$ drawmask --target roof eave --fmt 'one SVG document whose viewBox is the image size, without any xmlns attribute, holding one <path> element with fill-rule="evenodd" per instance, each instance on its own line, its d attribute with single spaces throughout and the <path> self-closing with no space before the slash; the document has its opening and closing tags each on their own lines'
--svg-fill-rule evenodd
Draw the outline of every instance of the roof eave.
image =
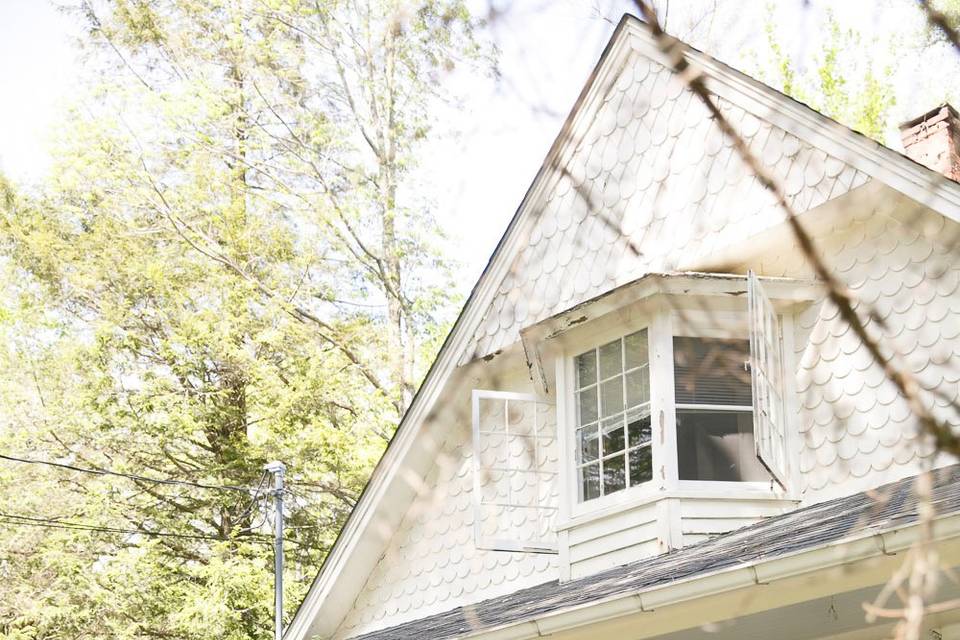
<svg viewBox="0 0 960 640">
<path fill-rule="evenodd" d="M 546 186 L 545 177 L 561 164 L 563 155 L 575 144 L 574 131 L 587 103 L 596 98 L 615 64 L 608 64 L 610 60 L 624 58 L 630 54 L 629 39 L 621 36 L 632 18 L 624 14 L 564 123 L 560 132 L 465 304 L 399 426 L 305 597 L 283 635 L 286 640 L 302 640 L 311 636 L 327 637 L 336 630 L 353 601 L 353 595 L 343 588 L 334 593 L 333 587 L 348 570 L 358 539 L 370 530 L 374 512 L 410 453 L 422 425 L 434 406 L 438 396 L 466 349 L 514 254 L 522 234 L 515 231 L 530 218 L 524 214 L 538 199 Z"/>
<path fill-rule="evenodd" d="M 593 101 L 620 66 L 634 49 L 658 60 L 663 57 L 642 21 L 625 13 L 538 172 L 456 322 L 355 507 L 284 635 L 289 640 L 302 640 L 310 634 L 326 637 L 334 632 L 356 596 L 350 589 L 333 589 L 345 573 L 366 576 L 370 571 L 349 571 L 350 563 L 356 563 L 358 542 L 370 532 L 377 510 L 405 461 L 409 459 L 421 427 L 469 343 L 518 246 L 525 237 L 522 231 L 531 218 L 525 214 L 537 203 L 555 171 L 576 146 L 576 134 Z M 711 91 L 824 150 L 918 202 L 960 223 L 960 185 L 841 125 L 704 54 L 688 47 L 685 56 L 706 73 L 706 82 Z"/>
<path fill-rule="evenodd" d="M 844 590 L 876 584 L 890 576 L 891 565 L 899 565 L 903 560 L 893 556 L 908 549 L 922 539 L 924 524 L 915 522 L 907 525 L 876 531 L 869 531 L 817 547 L 699 575 L 657 587 L 633 591 L 588 604 L 556 610 L 534 618 L 466 634 L 461 638 L 475 640 L 531 640 L 545 636 L 564 638 L 588 627 L 594 633 L 593 625 L 609 623 L 627 623 L 633 618 L 668 606 L 681 605 L 723 596 L 746 589 L 765 587 L 797 578 L 806 578 L 825 595 L 836 592 L 839 586 L 835 572 L 840 569 L 847 580 L 856 580 L 858 585 L 843 585 Z M 938 543 L 941 560 L 951 566 L 960 562 L 960 545 L 946 545 L 942 543 L 960 538 L 960 513 L 952 513 L 935 518 L 933 542 Z M 649 618 L 644 618 L 645 623 L 630 627 L 638 630 L 637 639 L 664 632 L 649 626 Z M 851 564 L 874 563 L 868 571 L 848 572 Z M 831 574 L 831 579 L 811 580 L 820 574 Z M 775 599 L 765 601 L 765 608 L 773 608 L 776 604 Z M 816 596 L 805 594 L 808 599 Z"/>
</svg>

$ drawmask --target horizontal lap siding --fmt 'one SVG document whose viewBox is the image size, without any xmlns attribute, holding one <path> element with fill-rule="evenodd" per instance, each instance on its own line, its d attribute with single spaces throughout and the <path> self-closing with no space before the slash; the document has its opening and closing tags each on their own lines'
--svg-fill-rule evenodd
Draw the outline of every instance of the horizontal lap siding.
<svg viewBox="0 0 960 640">
<path fill-rule="evenodd" d="M 681 529 L 684 547 L 698 543 L 711 537 L 736 530 L 756 523 L 765 518 L 788 512 L 795 508 L 795 503 L 791 501 L 764 499 L 722 500 L 700 499 L 681 499 Z"/>
<path fill-rule="evenodd" d="M 614 514 L 571 528 L 569 535 L 569 554 L 571 577 L 575 578 L 592 574 L 605 569 L 635 561 L 644 557 L 650 557 L 659 553 L 658 534 L 659 528 L 655 504 L 645 504 L 633 509 Z"/>
</svg>

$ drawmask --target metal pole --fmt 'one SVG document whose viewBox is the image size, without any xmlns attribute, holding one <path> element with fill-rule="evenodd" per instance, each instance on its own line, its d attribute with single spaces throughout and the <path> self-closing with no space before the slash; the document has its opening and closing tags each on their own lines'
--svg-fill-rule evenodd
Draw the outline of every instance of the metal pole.
<svg viewBox="0 0 960 640">
<path fill-rule="evenodd" d="M 283 630 L 283 532 L 284 523 L 283 500 L 285 465 L 281 462 L 275 461 L 267 464 L 264 469 L 274 475 L 274 489 L 273 493 L 275 505 L 275 540 L 274 544 L 275 550 L 275 640 L 282 640 Z"/>
</svg>

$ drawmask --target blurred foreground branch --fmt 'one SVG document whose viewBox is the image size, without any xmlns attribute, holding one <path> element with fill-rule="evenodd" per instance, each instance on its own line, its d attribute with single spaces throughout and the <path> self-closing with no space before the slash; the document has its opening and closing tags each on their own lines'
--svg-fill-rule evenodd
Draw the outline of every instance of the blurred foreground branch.
<svg viewBox="0 0 960 640">
<path fill-rule="evenodd" d="M 646 0 L 635 0 L 641 15 L 672 70 L 705 106 L 723 133 L 733 144 L 738 154 L 763 187 L 772 194 L 783 213 L 802 252 L 826 290 L 828 299 L 837 307 L 841 317 L 853 330 L 876 364 L 896 387 L 920 423 L 923 433 L 934 441 L 938 451 L 960 456 L 960 440 L 948 423 L 935 416 L 925 403 L 915 377 L 897 361 L 896 353 L 885 354 L 877 338 L 871 334 L 855 308 L 857 301 L 847 286 L 836 278 L 818 251 L 813 238 L 798 218 L 798 213 L 786 198 L 783 189 L 774 176 L 751 151 L 747 144 L 721 112 L 705 82 L 702 72 L 690 64 L 685 57 L 686 46 L 663 31 L 653 8 Z M 939 605 L 927 605 L 927 600 L 934 595 L 938 570 L 938 558 L 932 540 L 932 523 L 935 515 L 931 498 L 931 481 L 928 471 L 919 476 L 916 487 L 919 503 L 921 538 L 911 551 L 901 570 L 894 575 L 873 604 L 867 607 L 871 618 L 893 611 L 900 621 L 896 629 L 896 637 L 908 640 L 919 640 L 924 617 Z M 921 4 L 931 23 L 938 27 L 959 52 L 960 40 L 946 21 L 946 17 L 923 0 Z M 883 603 L 896 593 L 905 605 L 899 609 L 883 609 Z M 881 328 L 885 324 L 875 313 L 868 316 Z M 951 401 L 950 408 L 960 416 L 956 403 Z"/>
</svg>

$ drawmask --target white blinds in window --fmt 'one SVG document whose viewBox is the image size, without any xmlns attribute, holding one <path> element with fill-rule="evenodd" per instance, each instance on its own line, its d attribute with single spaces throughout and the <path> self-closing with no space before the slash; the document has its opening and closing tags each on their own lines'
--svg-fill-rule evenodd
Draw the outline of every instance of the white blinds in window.
<svg viewBox="0 0 960 640">
<path fill-rule="evenodd" d="M 558 472 L 558 449 L 555 407 L 533 395 L 481 390 L 473 390 L 473 435 L 475 539 L 478 548 L 512 551 L 556 553 L 557 547 L 556 534 L 553 526 L 559 503 Z"/>
<path fill-rule="evenodd" d="M 679 336 L 674 338 L 674 368 L 675 400 L 678 405 L 728 405 L 749 407 L 752 403 L 751 390 L 751 377 L 747 366 L 750 357 L 749 341 Z"/>
</svg>

